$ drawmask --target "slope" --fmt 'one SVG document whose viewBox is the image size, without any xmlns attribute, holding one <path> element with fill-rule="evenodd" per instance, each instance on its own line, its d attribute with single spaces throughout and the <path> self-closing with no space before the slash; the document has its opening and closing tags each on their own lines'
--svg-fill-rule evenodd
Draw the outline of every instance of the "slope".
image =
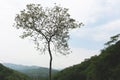
<svg viewBox="0 0 120 80">
<path fill-rule="evenodd" d="M 1 64 L 0 65 L 0 80 L 31 80 L 29 77 L 19 72 L 13 70 L 6 67 Z"/>
<path fill-rule="evenodd" d="M 72 66 L 63 70 L 59 72 L 55 75 L 53 80 L 120 80 L 120 41 L 116 42 L 115 44 L 113 44 L 102 50 L 100 55 L 98 56 L 94 56 L 89 59 L 87 59 L 83 62 L 80 64 Z"/>
<path fill-rule="evenodd" d="M 48 77 L 48 73 L 49 69 L 47 68 L 36 66 L 27 66 L 14 64 L 8 63 L 3 63 L 4 65 L 10 68 L 18 71 L 23 73 L 27 75 L 33 79 L 46 79 Z M 52 72 L 54 74 L 58 72 L 58 70 L 53 69 Z"/>
</svg>

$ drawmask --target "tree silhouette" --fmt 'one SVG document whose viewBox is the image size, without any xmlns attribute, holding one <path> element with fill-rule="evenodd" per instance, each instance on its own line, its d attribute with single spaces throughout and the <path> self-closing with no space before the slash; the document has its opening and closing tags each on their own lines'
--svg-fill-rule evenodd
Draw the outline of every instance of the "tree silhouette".
<svg viewBox="0 0 120 80">
<path fill-rule="evenodd" d="M 112 44 L 116 43 L 120 38 L 120 34 L 116 34 L 118 35 L 115 35 L 111 37 L 110 36 L 110 41 L 106 42 L 105 45 L 109 45 L 110 46 Z"/>
<path fill-rule="evenodd" d="M 81 27 L 82 23 L 77 22 L 72 18 L 70 16 L 68 12 L 68 9 L 60 7 L 60 6 L 55 5 L 54 7 L 50 8 L 44 8 L 39 4 L 30 4 L 25 7 L 27 8 L 23 10 L 18 14 L 16 15 L 15 20 L 15 27 L 18 29 L 23 29 L 23 34 L 20 36 L 23 38 L 29 37 L 32 38 L 35 43 L 37 50 L 40 50 L 41 53 L 46 53 L 44 52 L 48 51 L 50 57 L 49 72 L 49 79 L 51 80 L 52 61 L 53 59 L 51 50 L 62 54 L 65 55 L 69 54 L 69 49 L 70 49 L 68 45 L 69 35 L 69 31 L 75 28 Z"/>
</svg>

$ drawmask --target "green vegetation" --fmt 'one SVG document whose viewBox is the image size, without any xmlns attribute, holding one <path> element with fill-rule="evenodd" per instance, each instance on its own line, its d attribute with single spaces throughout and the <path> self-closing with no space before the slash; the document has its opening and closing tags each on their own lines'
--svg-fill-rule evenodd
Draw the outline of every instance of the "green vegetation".
<svg viewBox="0 0 120 80">
<path fill-rule="evenodd" d="M 56 70 L 54 70 L 52 71 L 54 75 L 53 80 L 120 80 L 120 40 L 116 39 L 116 42 L 110 43 L 110 45 L 107 45 L 107 47 L 105 49 L 101 50 L 101 54 L 97 56 L 94 56 L 89 59 L 87 59 L 83 62 L 80 64 L 69 67 L 59 72 Z M 0 79 L 5 80 L 48 80 L 48 75 L 49 69 L 36 66 L 27 66 L 11 64 L 3 64 L 5 65 L 4 67 L 1 63 L 0 66 Z M 27 74 L 29 76 L 26 76 Z M 15 70 L 12 70 L 13 69 L 15 69 Z M 5 67 L 6 65 L 7 67 Z M 8 66 L 9 68 L 7 68 Z M 20 71 L 18 72 L 16 71 Z M 26 75 L 24 75 L 25 73 Z M 23 73 L 20 73 L 21 72 Z M 29 78 L 30 77 L 32 78 Z"/>
<path fill-rule="evenodd" d="M 72 66 L 63 70 L 59 72 L 55 75 L 54 76 L 53 80 L 120 80 L 120 40 L 116 42 L 117 43 L 112 44 L 106 48 L 102 50 L 100 55 L 98 56 L 94 56 L 89 59 L 87 59 L 83 62 L 80 64 Z"/>
<path fill-rule="evenodd" d="M 5 66 L 20 72 L 25 74 L 32 78 L 34 80 L 47 80 L 47 78 L 49 74 L 48 75 L 49 69 L 47 68 L 36 66 L 27 66 L 14 64 L 8 63 L 3 63 L 4 66 L 5 64 Z M 58 70 L 53 69 L 52 72 L 52 74 L 54 74 L 58 72 Z"/>
<path fill-rule="evenodd" d="M 27 75 L 31 77 L 31 78 L 36 80 L 37 77 L 37 80 L 42 80 L 40 79 L 44 80 L 42 79 L 47 79 L 47 78 L 49 74 L 48 75 L 49 69 L 47 68 L 39 68 L 35 69 L 27 69 L 23 71 L 20 71 Z M 52 70 L 52 74 L 54 74 L 58 72 L 57 70 Z"/>
<path fill-rule="evenodd" d="M 21 73 L 14 70 L 10 69 L 6 67 L 1 64 L 0 65 L 0 80 L 31 80 L 29 77 Z"/>
</svg>

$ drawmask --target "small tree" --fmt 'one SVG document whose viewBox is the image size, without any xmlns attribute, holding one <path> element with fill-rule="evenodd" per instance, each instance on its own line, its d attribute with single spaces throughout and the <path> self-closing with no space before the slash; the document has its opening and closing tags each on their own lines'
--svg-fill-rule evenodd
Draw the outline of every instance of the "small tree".
<svg viewBox="0 0 120 80">
<path fill-rule="evenodd" d="M 48 51 L 50 57 L 49 72 L 49 79 L 51 80 L 52 61 L 52 51 L 58 52 L 64 55 L 67 55 L 69 52 L 68 39 L 69 41 L 69 30 L 80 27 L 82 23 L 79 23 L 74 20 L 75 19 L 70 18 L 70 16 L 68 12 L 68 9 L 60 7 L 56 5 L 52 8 L 44 8 L 39 4 L 30 4 L 25 7 L 28 7 L 19 13 L 21 14 L 17 14 L 17 16 L 15 18 L 15 27 L 18 29 L 22 28 L 24 30 L 22 36 L 21 36 L 22 38 L 31 37 L 35 43 L 37 49 L 41 51 L 42 53 Z"/>
<path fill-rule="evenodd" d="M 120 34 L 117 34 L 117 35 L 110 37 L 110 41 L 109 41 L 106 43 L 104 44 L 109 46 L 115 43 L 120 40 Z"/>
</svg>

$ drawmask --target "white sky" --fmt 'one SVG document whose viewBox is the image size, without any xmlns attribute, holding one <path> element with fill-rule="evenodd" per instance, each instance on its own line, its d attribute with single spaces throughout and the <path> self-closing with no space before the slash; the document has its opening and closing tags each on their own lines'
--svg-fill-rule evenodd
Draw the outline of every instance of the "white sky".
<svg viewBox="0 0 120 80">
<path fill-rule="evenodd" d="M 20 31 L 12 27 L 12 26 L 14 22 L 15 15 L 25 8 L 26 4 L 33 3 L 41 4 L 41 5 L 45 7 L 49 7 L 54 5 L 54 3 L 60 4 L 62 7 L 69 8 L 69 13 L 72 15 L 70 16 L 76 19 L 76 20 L 84 23 L 86 25 L 85 26 L 80 28 L 80 29 L 73 30 L 71 33 L 71 38 L 69 42 L 72 52 L 70 55 L 64 56 L 57 54 L 54 55 L 53 68 L 59 69 L 74 65 L 75 64 L 77 64 L 84 60 L 86 58 L 88 58 L 94 55 L 98 55 L 100 49 L 104 48 L 103 44 L 108 40 L 109 40 L 109 37 L 114 35 L 120 33 L 120 0 L 0 0 L 0 62 L 13 63 L 17 64 L 32 65 L 36 65 L 41 66 L 48 67 L 49 63 L 49 57 L 46 53 L 46 55 L 40 55 L 40 54 L 34 47 L 34 46 L 33 42 L 27 39 L 24 39 L 24 40 L 19 37 L 20 35 Z"/>
</svg>

